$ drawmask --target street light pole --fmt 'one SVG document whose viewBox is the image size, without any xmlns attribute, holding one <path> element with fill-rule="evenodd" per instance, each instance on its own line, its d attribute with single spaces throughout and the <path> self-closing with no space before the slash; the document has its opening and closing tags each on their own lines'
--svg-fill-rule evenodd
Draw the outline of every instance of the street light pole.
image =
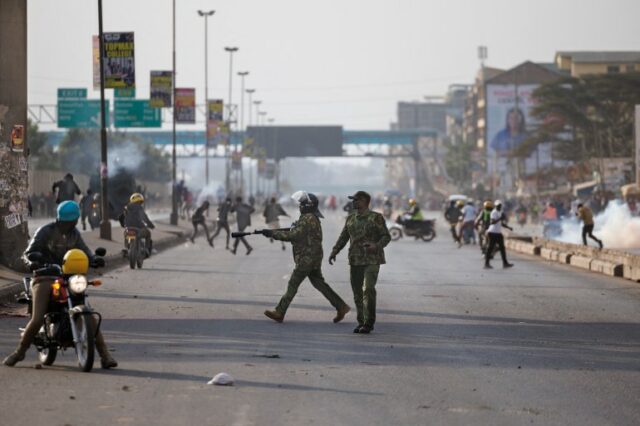
<svg viewBox="0 0 640 426">
<path fill-rule="evenodd" d="M 170 217 L 170 225 L 178 225 L 177 202 L 177 192 L 176 171 L 177 167 L 176 150 L 176 110 L 175 106 L 176 94 L 176 0 L 173 0 L 173 9 L 172 28 L 173 32 L 172 39 L 173 37 L 172 52 L 172 85 L 173 97 L 172 104 L 173 102 L 172 133 L 172 211 Z"/>
<path fill-rule="evenodd" d="M 99 47 L 100 53 L 99 57 L 100 75 L 101 116 L 101 129 L 100 133 L 101 139 L 101 155 L 100 178 L 101 186 L 100 190 L 101 196 L 101 210 L 100 239 L 111 240 L 111 227 L 109 214 L 108 191 L 108 165 L 107 142 L 106 119 L 105 101 L 104 62 L 103 54 L 104 50 L 103 22 L 102 11 L 102 0 L 98 0 L 99 28 Z"/>
<path fill-rule="evenodd" d="M 255 94 L 256 89 L 245 89 L 249 97 L 248 106 L 249 114 L 247 127 L 251 126 L 252 122 L 252 96 L 254 92 Z M 253 158 L 249 157 L 249 195 L 253 197 Z M 256 148 L 255 147 L 255 140 L 254 145 L 252 149 Z"/>
<path fill-rule="evenodd" d="M 240 115 L 240 126 L 239 130 L 242 137 L 240 141 L 241 146 L 237 149 L 240 150 L 241 148 L 243 157 L 244 157 L 244 140 L 245 136 L 244 117 L 244 111 L 245 77 L 250 74 L 248 71 L 244 71 L 236 73 L 241 77 L 241 92 Z M 243 158 L 242 157 L 240 167 L 240 186 L 244 193 L 244 176 L 242 162 Z"/>
<path fill-rule="evenodd" d="M 224 48 L 229 54 L 230 59 L 229 64 L 229 90 L 228 103 L 227 107 L 228 113 L 227 120 L 229 124 L 229 138 L 225 147 L 225 183 L 227 195 L 230 190 L 230 170 L 229 157 L 230 147 L 232 136 L 232 87 L 233 65 L 233 54 L 239 50 L 238 47 L 226 47 Z"/>
<path fill-rule="evenodd" d="M 208 17 L 213 15 L 215 12 L 214 10 L 206 11 L 198 10 L 198 16 L 204 17 L 205 25 L 205 44 L 204 42 L 205 54 L 204 56 L 205 60 L 205 88 L 204 92 L 205 104 L 205 111 L 207 107 L 208 95 Z M 205 120 L 205 185 L 208 186 L 209 184 L 209 151 L 207 129 L 206 131 L 207 120 Z"/>
</svg>

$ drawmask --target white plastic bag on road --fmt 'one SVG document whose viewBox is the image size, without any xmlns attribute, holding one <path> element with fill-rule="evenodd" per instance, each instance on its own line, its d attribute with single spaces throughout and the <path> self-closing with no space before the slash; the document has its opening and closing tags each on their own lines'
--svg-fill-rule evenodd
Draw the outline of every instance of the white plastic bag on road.
<svg viewBox="0 0 640 426">
<path fill-rule="evenodd" d="M 226 373 L 222 372 L 213 377 L 214 378 L 207 383 L 209 385 L 228 386 L 232 386 L 234 383 L 234 378 L 230 375 Z"/>
</svg>

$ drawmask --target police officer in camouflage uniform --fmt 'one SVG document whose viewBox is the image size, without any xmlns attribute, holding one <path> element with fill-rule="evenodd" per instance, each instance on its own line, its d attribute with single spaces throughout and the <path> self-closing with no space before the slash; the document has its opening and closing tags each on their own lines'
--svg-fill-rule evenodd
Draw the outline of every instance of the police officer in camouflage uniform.
<svg viewBox="0 0 640 426">
<path fill-rule="evenodd" d="M 322 230 L 320 220 L 323 216 L 318 209 L 318 199 L 314 194 L 298 191 L 291 197 L 299 203 L 301 214 L 297 222 L 293 224 L 290 230 L 282 231 L 264 230 L 262 234 L 269 238 L 282 241 L 292 242 L 295 268 L 290 277 L 287 290 L 274 310 L 266 310 L 263 314 L 277 322 L 282 322 L 289 306 L 297 292 L 300 285 L 305 278 L 309 278 L 313 286 L 320 291 L 337 311 L 336 315 L 333 320 L 334 324 L 341 321 L 351 308 L 331 288 L 326 282 L 321 272 L 321 262 L 323 257 L 322 240 Z"/>
<path fill-rule="evenodd" d="M 355 195 L 348 197 L 353 200 L 354 211 L 347 217 L 345 225 L 329 257 L 329 263 L 333 264 L 338 254 L 349 241 L 350 243 L 348 258 L 350 266 L 350 279 L 357 311 L 358 326 L 354 329 L 354 333 L 368 334 L 373 330 L 376 318 L 376 293 L 375 286 L 377 281 L 380 265 L 385 263 L 384 248 L 391 240 L 383 215 L 369 210 L 369 206 L 371 198 L 369 194 L 363 191 L 358 191 Z"/>
</svg>

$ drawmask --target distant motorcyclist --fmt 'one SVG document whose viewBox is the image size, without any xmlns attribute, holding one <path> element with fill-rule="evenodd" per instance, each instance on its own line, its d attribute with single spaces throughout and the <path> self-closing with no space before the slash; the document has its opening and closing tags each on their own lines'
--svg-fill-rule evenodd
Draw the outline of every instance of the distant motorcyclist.
<svg viewBox="0 0 640 426">
<path fill-rule="evenodd" d="M 424 219 L 420 207 L 417 202 L 414 198 L 410 198 L 408 201 L 409 209 L 404 213 L 409 216 L 410 216 L 410 220 L 419 221 L 425 220 Z"/>
<path fill-rule="evenodd" d="M 154 229 L 155 225 L 151 222 L 144 209 L 144 196 L 139 193 L 134 193 L 130 196 L 129 203 L 124 208 L 123 212 L 119 215 L 118 219 L 121 225 L 126 228 L 138 228 L 140 233 L 140 237 L 145 239 L 147 252 L 150 256 L 153 247 L 150 229 Z"/>
<path fill-rule="evenodd" d="M 458 200 L 458 202 L 451 200 L 449 206 L 445 212 L 445 219 L 449 222 L 450 226 L 450 231 L 452 235 L 454 242 L 460 242 L 456 228 L 460 218 L 461 214 L 461 208 L 464 204 L 463 200 Z"/>
<path fill-rule="evenodd" d="M 74 201 L 63 201 L 57 208 L 56 221 L 40 227 L 35 233 L 24 253 L 23 258 L 28 267 L 33 270 L 41 266 L 40 264 L 33 264 L 28 259 L 28 255 L 36 252 L 41 254 L 47 263 L 62 265 L 65 254 L 72 249 L 82 250 L 88 257 L 92 267 L 104 266 L 104 259 L 95 257 L 85 243 L 76 227 L 80 214 L 80 206 Z M 7 366 L 13 366 L 18 362 L 24 360 L 26 352 L 44 323 L 51 296 L 51 286 L 53 279 L 49 277 L 38 277 L 33 279 L 31 283 L 32 303 L 32 316 L 24 331 L 17 349 L 2 362 Z M 117 363 L 109 352 L 101 332 L 97 331 L 95 339 L 95 344 L 101 359 L 102 369 L 117 367 Z"/>
<path fill-rule="evenodd" d="M 76 183 L 73 179 L 73 175 L 71 173 L 67 173 L 62 180 L 55 182 L 52 187 L 52 191 L 55 195 L 57 189 L 56 202 L 58 204 L 64 201 L 75 201 L 75 195 L 81 195 L 81 191 Z"/>
<path fill-rule="evenodd" d="M 461 248 L 463 239 L 466 233 L 471 233 L 471 239 L 475 245 L 476 241 L 474 229 L 474 224 L 476 217 L 477 212 L 475 207 L 470 199 L 461 209 L 461 215 L 459 221 L 461 224 L 458 235 L 458 243 Z"/>
<path fill-rule="evenodd" d="M 391 199 L 387 196 L 385 196 L 383 202 L 383 215 L 386 219 L 390 219 L 392 215 L 393 209 L 393 207 Z"/>
</svg>

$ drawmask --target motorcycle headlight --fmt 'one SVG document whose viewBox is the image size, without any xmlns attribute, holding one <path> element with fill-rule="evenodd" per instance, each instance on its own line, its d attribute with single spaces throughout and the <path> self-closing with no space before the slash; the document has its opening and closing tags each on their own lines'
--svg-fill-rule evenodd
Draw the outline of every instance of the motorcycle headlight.
<svg viewBox="0 0 640 426">
<path fill-rule="evenodd" d="M 72 292 L 76 294 L 80 294 L 84 293 L 87 287 L 88 283 L 86 277 L 82 275 L 72 275 L 69 280 L 69 287 Z"/>
</svg>

